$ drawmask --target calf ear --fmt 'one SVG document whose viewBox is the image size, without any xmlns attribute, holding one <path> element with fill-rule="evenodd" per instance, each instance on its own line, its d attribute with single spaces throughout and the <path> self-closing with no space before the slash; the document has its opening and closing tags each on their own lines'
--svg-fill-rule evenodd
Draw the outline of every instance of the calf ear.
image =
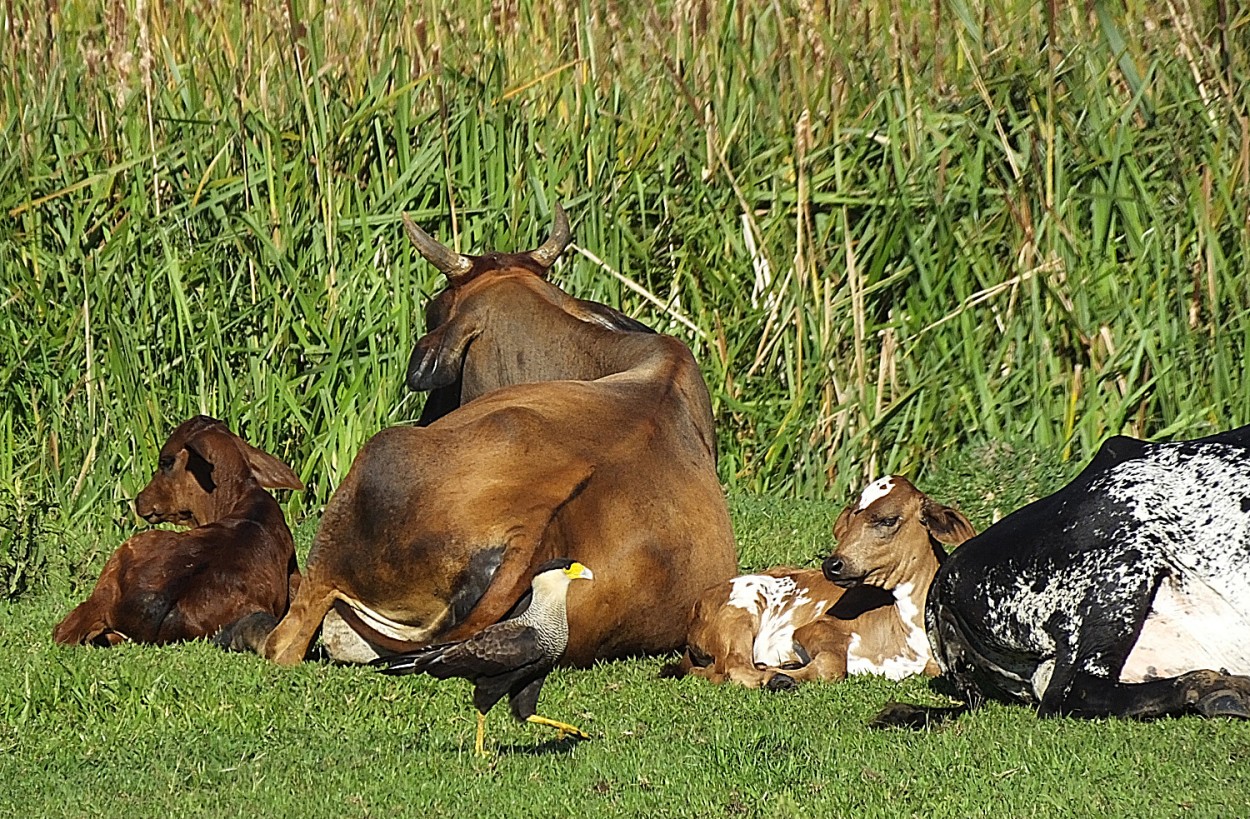
<svg viewBox="0 0 1250 819">
<path fill-rule="evenodd" d="M 934 538 L 940 542 L 951 546 L 958 545 L 974 536 L 975 531 L 970 522 L 958 511 L 950 507 L 934 502 L 926 497 L 921 506 L 921 522 Z"/>
<path fill-rule="evenodd" d="M 848 504 L 839 514 L 833 526 L 833 534 L 834 540 L 840 542 L 845 535 L 856 507 L 856 504 Z"/>
<path fill-rule="evenodd" d="M 428 333 L 417 341 L 409 362 L 406 381 L 409 388 L 414 391 L 428 391 L 452 385 L 460 378 L 464 355 L 470 341 L 476 336 L 476 332 L 470 332 L 458 322 L 452 321 Z"/>
<path fill-rule="evenodd" d="M 217 484 L 213 476 L 216 465 L 222 461 L 221 447 L 228 437 L 234 437 L 227 431 L 211 427 L 189 437 L 184 443 L 183 448 L 187 454 L 183 468 L 193 477 L 204 492 L 212 494 Z"/>
<path fill-rule="evenodd" d="M 224 427 L 220 429 L 211 429 L 194 436 L 187 441 L 185 447 L 188 452 L 187 468 L 206 492 L 212 492 L 217 485 L 212 476 L 216 466 L 221 465 L 229 472 L 239 467 L 227 466 L 233 456 L 224 454 L 223 448 L 234 447 L 243 458 L 254 479 L 263 486 L 270 489 L 281 488 L 300 490 L 305 488 L 296 474 L 286 465 L 271 455 L 252 446 Z M 218 481 L 223 477 L 219 472 Z"/>
<path fill-rule="evenodd" d="M 270 489 L 283 489 L 302 490 L 306 487 L 291 468 L 273 456 L 256 448 L 236 437 L 237 442 L 255 479 L 264 487 Z"/>
</svg>

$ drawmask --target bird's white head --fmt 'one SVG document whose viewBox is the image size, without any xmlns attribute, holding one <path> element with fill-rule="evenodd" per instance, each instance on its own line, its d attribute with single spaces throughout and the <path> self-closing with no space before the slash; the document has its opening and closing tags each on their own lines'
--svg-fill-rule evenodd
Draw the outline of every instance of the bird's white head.
<svg viewBox="0 0 1250 819">
<path fill-rule="evenodd" d="M 553 594 L 562 595 L 572 581 L 579 579 L 593 580 L 593 574 L 589 568 L 577 561 L 560 557 L 546 562 L 537 567 L 533 579 L 532 586 L 536 595 L 546 596 Z"/>
</svg>

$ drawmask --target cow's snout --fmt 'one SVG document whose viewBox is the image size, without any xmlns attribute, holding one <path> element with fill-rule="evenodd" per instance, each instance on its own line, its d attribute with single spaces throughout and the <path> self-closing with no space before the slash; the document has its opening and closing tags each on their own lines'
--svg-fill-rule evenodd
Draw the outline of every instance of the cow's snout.
<svg viewBox="0 0 1250 819">
<path fill-rule="evenodd" d="M 822 563 L 822 572 L 825 578 L 836 585 L 845 588 L 850 588 L 862 584 L 866 577 L 866 573 L 861 566 L 853 561 L 849 561 L 838 555 L 832 555 Z"/>
</svg>

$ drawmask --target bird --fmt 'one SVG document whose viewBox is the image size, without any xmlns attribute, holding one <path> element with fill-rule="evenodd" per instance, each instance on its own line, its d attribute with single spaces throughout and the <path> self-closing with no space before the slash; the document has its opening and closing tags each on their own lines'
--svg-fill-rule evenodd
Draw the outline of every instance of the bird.
<svg viewBox="0 0 1250 819">
<path fill-rule="evenodd" d="M 567 594 L 570 583 L 577 579 L 594 580 L 590 568 L 574 560 L 558 558 L 538 565 L 532 580 L 530 605 L 515 618 L 494 624 L 466 640 L 439 644 L 376 659 L 371 663 L 383 673 L 394 675 L 425 673 L 439 679 L 462 678 L 474 683 L 473 701 L 478 714 L 475 750 L 478 756 L 486 756 L 484 745 L 486 715 L 497 702 L 507 694 L 513 716 L 519 721 L 543 725 L 556 729 L 560 740 L 569 735 L 582 740 L 590 738 L 578 728 L 537 714 L 538 696 L 547 676 L 566 649 L 568 641 Z"/>
</svg>

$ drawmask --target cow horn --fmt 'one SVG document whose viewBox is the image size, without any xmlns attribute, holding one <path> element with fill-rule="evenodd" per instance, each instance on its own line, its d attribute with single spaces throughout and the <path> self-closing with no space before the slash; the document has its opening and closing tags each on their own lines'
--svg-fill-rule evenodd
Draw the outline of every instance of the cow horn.
<svg viewBox="0 0 1250 819">
<path fill-rule="evenodd" d="M 555 223 L 550 237 L 538 248 L 529 253 L 529 257 L 544 268 L 550 268 L 560 254 L 567 246 L 571 239 L 571 233 L 567 215 L 558 202 L 554 206 Z"/>
<path fill-rule="evenodd" d="M 438 242 L 413 222 L 407 213 L 403 213 L 402 218 L 405 229 L 411 241 L 421 255 L 437 269 L 451 279 L 466 273 L 472 268 L 472 259 L 455 252 Z"/>
</svg>

